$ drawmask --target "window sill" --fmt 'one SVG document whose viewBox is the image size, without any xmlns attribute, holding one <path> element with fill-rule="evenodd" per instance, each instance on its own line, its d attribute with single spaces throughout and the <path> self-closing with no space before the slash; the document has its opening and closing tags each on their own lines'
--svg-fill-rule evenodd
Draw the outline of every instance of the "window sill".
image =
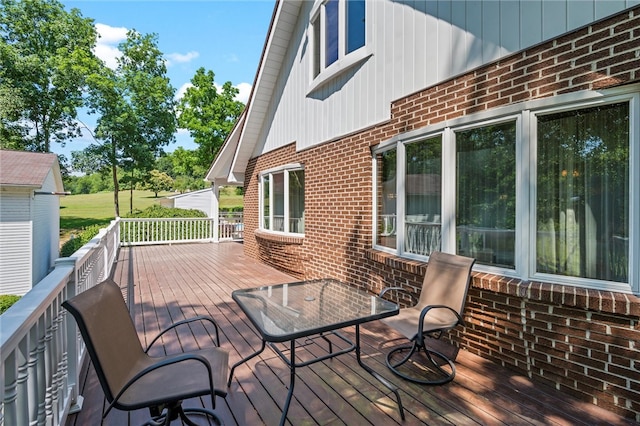
<svg viewBox="0 0 640 426">
<path fill-rule="evenodd" d="M 527 281 L 484 272 L 474 271 L 472 275 L 472 287 L 479 290 L 490 291 L 529 300 L 607 313 L 627 315 L 632 315 L 640 310 L 640 298 L 631 294 L 593 289 L 570 285 L 554 284 L 537 281 Z M 428 263 L 407 259 L 382 251 L 374 249 L 366 250 L 367 259 L 391 268 L 423 277 Z"/>
<path fill-rule="evenodd" d="M 304 241 L 304 235 L 300 234 L 289 234 L 278 232 L 269 231 L 257 229 L 254 233 L 255 237 L 260 239 L 275 242 L 286 244 L 297 245 L 302 245 Z"/>
<path fill-rule="evenodd" d="M 338 60 L 322 71 L 318 76 L 314 78 L 309 87 L 307 93 L 308 96 L 315 91 L 321 88 L 333 79 L 367 60 L 373 55 L 371 49 L 365 46 Z"/>
</svg>

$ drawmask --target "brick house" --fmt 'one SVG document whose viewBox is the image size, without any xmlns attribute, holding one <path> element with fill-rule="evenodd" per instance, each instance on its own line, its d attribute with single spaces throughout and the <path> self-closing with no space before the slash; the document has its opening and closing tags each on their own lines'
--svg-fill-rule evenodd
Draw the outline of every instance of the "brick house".
<svg viewBox="0 0 640 426">
<path fill-rule="evenodd" d="M 640 8 L 639 1 L 436 1 L 430 2 L 329 0 L 312 2 L 277 1 L 249 104 L 206 176 L 215 185 L 244 185 L 245 194 L 245 252 L 300 279 L 334 277 L 377 293 L 383 285 L 401 285 L 418 292 L 430 254 L 434 249 L 477 258 L 466 313 L 467 326 L 448 336 L 452 344 L 635 421 L 640 421 L 640 172 Z"/>
</svg>

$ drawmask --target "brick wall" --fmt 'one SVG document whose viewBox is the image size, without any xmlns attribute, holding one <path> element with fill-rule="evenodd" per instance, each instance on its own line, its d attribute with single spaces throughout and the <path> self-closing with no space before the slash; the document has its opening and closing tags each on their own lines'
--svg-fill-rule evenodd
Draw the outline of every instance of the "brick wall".
<svg viewBox="0 0 640 426">
<path fill-rule="evenodd" d="M 582 90 L 606 88 L 640 81 L 640 6 L 609 19 L 511 56 L 396 101 L 391 106 L 391 119 L 387 122 L 298 153 L 293 144 L 253 159 L 248 167 L 245 182 L 245 250 L 250 255 L 299 277 L 310 278 L 331 277 L 348 281 L 375 292 L 385 285 L 401 285 L 417 293 L 421 285 L 426 264 L 372 250 L 372 165 L 370 147 L 401 133 L 450 119 L 518 102 Z M 575 396 L 640 422 L 640 299 L 633 296 L 537 282 L 528 282 L 487 274 L 474 273 L 466 311 L 467 327 L 451 333 L 448 338 L 456 345 Z M 258 232 L 258 171 L 297 161 L 305 165 L 305 237 L 292 240 Z"/>
</svg>

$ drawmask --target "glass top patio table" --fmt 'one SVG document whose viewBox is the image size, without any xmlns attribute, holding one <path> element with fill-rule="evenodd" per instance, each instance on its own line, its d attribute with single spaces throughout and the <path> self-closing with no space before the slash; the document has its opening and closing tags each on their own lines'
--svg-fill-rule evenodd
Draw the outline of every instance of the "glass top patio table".
<svg viewBox="0 0 640 426">
<path fill-rule="evenodd" d="M 359 365 L 395 394 L 401 419 L 406 420 L 398 388 L 364 363 L 361 358 L 360 324 L 398 314 L 399 310 L 398 305 L 352 286 L 333 279 L 320 279 L 237 290 L 232 292 L 232 297 L 238 304 L 261 335 L 262 341 L 260 348 L 236 363 L 231 368 L 227 385 L 230 386 L 236 368 L 263 352 L 267 343 L 290 368 L 289 389 L 281 415 L 280 426 L 284 425 L 292 398 L 295 382 L 296 368 L 305 366 L 354 351 Z M 311 339 L 312 335 L 318 335 L 330 345 L 328 353 L 309 360 L 296 360 L 296 339 L 303 338 Z M 334 351 L 332 344 L 326 335 L 333 335 L 347 343 L 348 347 Z M 337 330 L 351 326 L 355 326 L 355 343 Z M 284 351 L 278 347 L 289 341 L 289 349 Z"/>
<path fill-rule="evenodd" d="M 352 286 L 333 279 L 314 280 L 237 290 L 233 292 L 232 296 L 267 342 L 282 342 L 338 329 L 398 314 L 398 305 Z"/>
</svg>

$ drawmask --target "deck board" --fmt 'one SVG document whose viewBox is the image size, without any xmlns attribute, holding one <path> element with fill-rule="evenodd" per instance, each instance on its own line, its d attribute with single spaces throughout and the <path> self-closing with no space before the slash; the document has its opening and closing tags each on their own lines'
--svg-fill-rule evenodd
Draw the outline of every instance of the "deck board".
<svg viewBox="0 0 640 426">
<path fill-rule="evenodd" d="M 288 415 L 288 424 L 355 425 L 431 424 L 479 425 L 556 425 L 633 424 L 618 416 L 590 404 L 582 402 L 465 351 L 457 353 L 457 378 L 450 384 L 434 387 L 411 384 L 393 375 L 386 367 L 384 357 L 387 351 L 399 342 L 399 336 L 380 321 L 361 326 L 362 360 L 399 388 L 406 415 L 405 423 L 400 420 L 394 395 L 359 366 L 354 356 L 350 354 L 297 369 L 294 393 Z M 145 346 L 161 330 L 173 322 L 197 315 L 210 315 L 219 322 L 222 347 L 229 351 L 231 365 L 260 347 L 260 339 L 247 318 L 230 296 L 234 289 L 296 281 L 291 277 L 245 256 L 240 242 L 217 244 L 191 244 L 122 248 L 112 276 L 122 286 L 124 298 L 130 298 L 132 315 L 141 340 Z M 226 398 L 216 398 L 216 411 L 227 425 L 278 425 L 287 392 L 289 369 L 269 347 L 262 354 L 237 368 Z M 104 397 L 92 366 L 88 365 L 81 392 L 85 399 L 82 411 L 69 417 L 67 426 L 99 424 L 104 402 Z M 174 352 L 205 346 L 213 341 L 212 328 L 195 324 L 179 333 L 180 339 L 171 334 L 152 350 Z M 148 418 L 146 409 L 125 413 L 114 410 L 101 423 L 108 426 L 142 424 Z M 320 354 L 324 349 L 315 343 L 297 349 L 298 354 L 309 357 Z M 185 406 L 211 406 L 208 398 L 195 398 L 184 402 Z M 342 331 L 347 337 L 355 338 L 352 326 Z"/>
</svg>

